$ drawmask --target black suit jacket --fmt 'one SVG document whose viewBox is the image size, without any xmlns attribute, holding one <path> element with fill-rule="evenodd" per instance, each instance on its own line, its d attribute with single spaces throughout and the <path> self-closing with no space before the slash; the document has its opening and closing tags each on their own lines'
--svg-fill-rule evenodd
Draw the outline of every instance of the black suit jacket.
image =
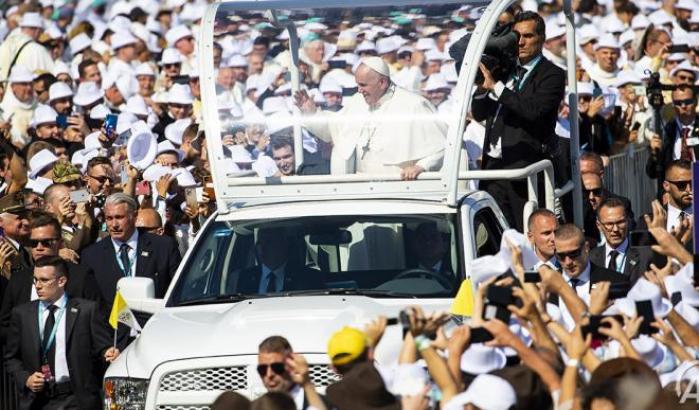
<svg viewBox="0 0 699 410">
<path fill-rule="evenodd" d="M 593 210 L 586 198 L 584 197 L 583 212 L 584 233 L 586 238 L 593 238 L 595 241 L 595 245 L 599 242 L 601 234 L 596 224 L 597 218 L 596 211 Z M 624 203 L 625 210 L 627 218 L 629 221 L 629 230 L 635 229 L 635 217 L 630 200 L 627 198 L 613 193 L 605 188 L 604 191 L 604 198 L 614 198 L 618 199 Z"/>
<path fill-rule="evenodd" d="M 640 247 L 629 247 L 627 248 L 626 259 L 623 271 L 621 273 L 632 286 L 638 279 L 643 277 L 644 273 L 649 269 L 649 265 L 653 260 L 654 255 L 650 247 L 638 246 Z M 606 266 L 605 246 L 600 246 L 590 250 L 590 261 L 594 264 L 602 267 Z"/>
<path fill-rule="evenodd" d="M 617 272 L 612 271 L 596 264 L 590 260 L 590 272 L 589 291 L 591 291 L 593 285 L 599 282 L 607 281 L 611 283 L 628 283 L 627 277 L 626 279 L 624 275 L 621 275 Z M 549 302 L 553 304 L 558 305 L 559 301 L 558 295 L 552 293 L 549 297 Z"/>
<path fill-rule="evenodd" d="M 521 90 L 513 91 L 506 88 L 497 102 L 488 97 L 472 99 L 472 115 L 476 121 L 486 120 L 486 133 L 484 143 L 483 168 L 488 168 L 488 157 L 486 153 L 491 142 L 491 131 L 493 127 L 493 120 L 499 104 L 503 104 L 496 121 L 503 121 L 502 142 L 502 161 L 505 168 L 519 168 L 549 157 L 548 152 L 552 143 L 556 140 L 555 131 L 558 109 L 565 92 L 565 72 L 542 56 L 539 62 L 528 75 Z"/>
<path fill-rule="evenodd" d="M 66 356 L 72 389 L 80 409 L 91 410 L 99 410 L 102 406 L 100 394 L 102 371 L 104 363 L 103 354 L 110 346 L 110 332 L 99 314 L 97 303 L 77 298 L 69 298 L 64 318 L 66 329 Z M 38 300 L 12 309 L 10 333 L 6 347 L 5 362 L 6 369 L 13 375 L 19 394 L 20 410 L 29 409 L 37 395 L 26 388 L 25 383 L 29 376 L 40 369 L 40 344 L 38 330 Z"/>
<path fill-rule="evenodd" d="M 663 129 L 664 133 L 662 137 L 663 141 L 663 146 L 660 152 L 656 155 L 652 155 L 648 158 L 645 169 L 647 176 L 651 178 L 658 178 L 659 188 L 662 188 L 661 184 L 664 179 L 665 171 L 668 165 L 673 159 L 675 142 L 678 137 L 678 121 L 672 120 L 665 125 Z M 695 121 L 690 137 L 699 137 L 699 116 Z M 692 147 L 695 158 L 699 158 L 699 144 Z"/>
<path fill-rule="evenodd" d="M 137 250 L 136 270 L 135 277 L 147 277 L 154 280 L 156 298 L 163 298 L 181 260 L 176 241 L 172 237 L 155 235 L 145 232 L 139 232 Z M 116 260 L 117 256 L 111 238 L 107 237 L 85 249 L 81 256 L 80 263 L 96 272 L 96 277 L 102 297 L 108 307 L 112 306 L 118 280 L 122 278 L 123 274 L 120 269 Z"/>
<path fill-rule="evenodd" d="M 0 308 L 0 338 L 6 341 L 12 309 L 17 306 L 30 302 L 33 284 L 33 273 L 32 269 L 25 269 L 13 275 L 9 281 L 5 295 Z M 65 290 L 67 294 L 73 297 L 90 300 L 97 302 L 102 314 L 106 311 L 93 271 L 86 267 L 72 263 L 66 263 L 68 267 L 68 279 Z"/>
<path fill-rule="evenodd" d="M 320 271 L 306 267 L 294 268 L 287 265 L 284 276 L 284 284 L 281 291 L 290 291 L 312 289 L 321 289 L 325 288 Z M 239 274 L 236 292 L 251 294 L 258 294 L 260 283 L 262 279 L 262 265 L 244 269 Z"/>
</svg>

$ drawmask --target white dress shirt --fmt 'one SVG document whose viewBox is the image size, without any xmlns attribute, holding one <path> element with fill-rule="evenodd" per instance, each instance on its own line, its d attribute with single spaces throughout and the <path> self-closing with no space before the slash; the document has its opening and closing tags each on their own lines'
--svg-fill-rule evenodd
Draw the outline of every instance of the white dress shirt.
<svg viewBox="0 0 699 410">
<path fill-rule="evenodd" d="M 590 274 L 591 266 L 588 260 L 588 263 L 585 269 L 577 278 L 579 282 L 575 289 L 576 293 L 582 299 L 585 304 L 589 306 L 590 300 Z M 573 329 L 577 324 L 570 313 L 567 306 L 561 298 L 559 298 L 559 308 L 561 312 L 561 319 L 565 328 L 569 331 Z M 570 282 L 571 278 L 564 270 L 562 273 L 564 280 L 571 286 Z"/>
<path fill-rule="evenodd" d="M 275 291 L 279 292 L 285 289 L 283 289 L 285 274 L 285 268 L 286 264 L 283 264 L 273 270 L 265 265 L 263 263 L 262 268 L 262 274 L 259 286 L 258 293 L 263 294 L 267 293 L 268 283 L 270 279 L 270 274 L 273 272 L 275 276 L 275 280 L 276 284 Z"/>
<path fill-rule="evenodd" d="M 667 208 L 667 230 L 670 231 L 674 228 L 679 225 L 680 221 L 680 217 L 683 211 L 688 217 L 693 217 L 692 212 L 692 208 L 691 206 L 683 210 L 680 210 L 672 205 L 668 203 Z"/>
<path fill-rule="evenodd" d="M 627 257 L 628 245 L 629 245 L 627 237 L 616 249 L 611 248 L 608 243 L 605 246 L 605 263 L 604 267 L 608 267 L 610 262 L 611 255 L 610 254 L 614 249 L 619 253 L 616 258 L 616 265 L 618 273 L 623 273 L 625 266 Z"/>
<path fill-rule="evenodd" d="M 129 260 L 131 263 L 130 272 L 131 276 L 136 276 L 137 258 L 137 254 L 138 238 L 139 236 L 137 228 L 130 238 L 125 242 L 129 247 L 128 254 Z M 112 238 L 112 242 L 115 250 L 116 257 L 120 261 L 120 250 L 121 246 L 124 242 L 117 240 Z M 118 260 L 117 266 L 121 266 Z"/>
<path fill-rule="evenodd" d="M 59 308 L 53 313 L 56 320 L 57 329 L 54 342 L 55 349 L 54 364 L 54 377 L 56 382 L 63 382 L 68 381 L 70 377 L 67 363 L 66 352 L 66 318 L 67 314 L 66 311 L 67 298 L 65 294 L 53 304 Z M 44 326 L 49 314 L 48 305 L 40 301 L 41 316 L 42 322 L 39 330 L 43 333 Z M 58 320 L 60 315 L 60 323 Z"/>
</svg>

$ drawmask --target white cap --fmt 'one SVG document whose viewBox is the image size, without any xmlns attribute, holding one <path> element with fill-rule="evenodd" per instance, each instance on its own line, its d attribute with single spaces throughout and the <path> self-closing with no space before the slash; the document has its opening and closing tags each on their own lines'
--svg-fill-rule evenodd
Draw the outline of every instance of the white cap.
<svg viewBox="0 0 699 410">
<path fill-rule="evenodd" d="M 638 85 L 642 84 L 642 81 L 635 72 L 629 70 L 625 70 L 618 73 L 614 86 L 618 88 L 628 84 L 633 84 Z"/>
<path fill-rule="evenodd" d="M 669 16 L 665 13 L 654 13 L 649 16 L 649 18 L 650 22 L 657 26 L 669 25 L 673 23 L 673 21 L 670 16 Z"/>
<path fill-rule="evenodd" d="M 132 96 L 126 100 L 126 106 L 125 111 L 133 114 L 137 116 L 149 116 L 149 110 L 144 98 L 140 95 L 137 94 Z"/>
<path fill-rule="evenodd" d="M 149 63 L 142 63 L 136 67 L 135 72 L 135 76 L 150 76 L 155 77 L 156 74 L 152 67 Z"/>
<path fill-rule="evenodd" d="M 37 28 L 44 28 L 44 23 L 42 18 L 40 14 L 36 12 L 26 12 L 22 17 L 19 24 L 20 27 Z"/>
<path fill-rule="evenodd" d="M 342 94 L 343 90 L 339 83 L 333 79 L 326 76 L 321 79 L 319 87 L 320 93 L 337 93 Z"/>
<path fill-rule="evenodd" d="M 268 115 L 278 112 L 289 112 L 289 108 L 284 97 L 269 97 L 264 100 L 262 110 L 263 114 Z"/>
<path fill-rule="evenodd" d="M 81 82 L 78 87 L 77 91 L 73 97 L 73 101 L 76 105 L 81 106 L 89 106 L 103 97 L 103 91 L 99 89 L 99 88 L 95 82 Z"/>
<path fill-rule="evenodd" d="M 644 361 L 652 368 L 654 368 L 664 361 L 665 354 L 665 350 L 661 348 L 657 341 L 648 335 L 640 335 L 639 337 L 631 340 L 631 344 Z"/>
<path fill-rule="evenodd" d="M 177 183 L 180 187 L 184 188 L 193 187 L 198 185 L 191 172 L 184 168 L 179 168 L 175 170 Z"/>
<path fill-rule="evenodd" d="M 699 69 L 695 66 L 693 65 L 686 60 L 681 63 L 671 70 L 670 75 L 672 77 L 673 77 L 680 71 L 687 71 L 693 73 L 695 80 L 699 77 Z"/>
<path fill-rule="evenodd" d="M 633 18 L 631 22 L 631 28 L 634 30 L 644 30 L 650 25 L 650 21 L 644 14 L 640 13 L 633 17 Z"/>
<path fill-rule="evenodd" d="M 428 61 L 444 61 L 445 59 L 445 54 L 441 52 L 436 49 L 431 49 L 425 52 L 425 60 Z"/>
<path fill-rule="evenodd" d="M 71 88 L 66 83 L 61 81 L 57 81 L 49 87 L 49 102 L 59 99 L 68 97 L 72 97 L 74 94 Z"/>
<path fill-rule="evenodd" d="M 678 0 L 674 5 L 675 10 L 676 9 L 680 9 L 693 11 L 698 8 L 697 7 L 696 3 L 690 0 Z"/>
<path fill-rule="evenodd" d="M 168 140 L 158 143 L 157 148 L 157 153 L 156 157 L 163 153 L 169 152 L 177 154 L 178 162 L 181 162 L 184 158 L 184 153 L 182 150 L 178 149 Z"/>
<path fill-rule="evenodd" d="M 34 76 L 30 70 L 26 67 L 21 65 L 15 65 L 12 70 L 8 79 L 8 83 L 32 83 Z"/>
<path fill-rule="evenodd" d="M 659 287 L 646 279 L 641 278 L 633 286 L 628 293 L 626 298 L 621 299 L 617 299 L 614 305 L 617 306 L 620 311 L 628 316 L 637 316 L 635 302 L 648 300 L 651 302 L 654 316 L 664 318 L 669 313 L 672 308 L 672 304 L 667 300 L 662 297 Z"/>
<path fill-rule="evenodd" d="M 137 130 L 133 130 L 131 135 L 128 140 L 127 145 L 127 156 L 129 163 L 139 170 L 143 170 L 152 164 L 156 156 L 157 148 L 157 142 L 156 138 L 152 133 L 145 129 L 140 128 Z"/>
<path fill-rule="evenodd" d="M 566 32 L 565 27 L 561 26 L 557 25 L 559 24 L 549 23 L 551 24 L 546 24 L 546 26 L 545 37 L 546 41 L 559 37 L 563 36 Z"/>
<path fill-rule="evenodd" d="M 33 114 L 30 124 L 31 127 L 35 128 L 40 125 L 47 124 L 56 123 L 57 118 L 58 114 L 52 107 L 43 104 L 39 104 L 36 108 Z"/>
<path fill-rule="evenodd" d="M 180 53 L 177 49 L 171 48 L 166 48 L 163 52 L 159 63 L 160 65 L 173 64 L 182 64 L 182 57 Z"/>
<path fill-rule="evenodd" d="M 238 54 L 232 54 L 228 59 L 223 66 L 224 67 L 229 67 L 227 68 L 236 67 L 247 67 L 248 65 L 248 61 L 242 55 Z"/>
<path fill-rule="evenodd" d="M 182 146 L 183 135 L 187 127 L 191 126 L 192 120 L 187 118 L 178 120 L 166 126 L 164 132 L 165 138 L 177 146 Z"/>
<path fill-rule="evenodd" d="M 589 42 L 589 41 L 597 39 L 599 36 L 599 31 L 595 25 L 591 24 L 587 24 L 580 27 L 580 28 L 577 32 L 579 40 L 581 46 Z"/>
<path fill-rule="evenodd" d="M 126 46 L 132 45 L 136 44 L 137 40 L 130 32 L 126 31 L 121 31 L 119 32 L 115 32 L 111 37 L 111 50 L 115 51 Z"/>
<path fill-rule="evenodd" d="M 388 66 L 382 58 L 374 56 L 370 57 L 366 57 L 361 59 L 361 64 L 365 65 L 374 71 L 386 77 L 390 77 L 390 72 Z"/>
<path fill-rule="evenodd" d="M 385 54 L 397 51 L 400 46 L 393 38 L 389 37 L 380 39 L 376 42 L 376 49 L 378 54 Z"/>
<path fill-rule="evenodd" d="M 57 77 L 62 74 L 66 74 L 72 77 L 71 75 L 70 68 L 66 63 L 60 60 L 54 62 L 54 66 L 51 72 L 55 77 Z"/>
<path fill-rule="evenodd" d="M 138 92 L 139 86 L 137 81 L 133 75 L 123 74 L 116 79 L 115 85 L 122 96 L 125 100 L 129 99 L 132 95 Z"/>
<path fill-rule="evenodd" d="M 466 391 L 455 396 L 444 406 L 444 410 L 461 410 L 467 404 L 472 404 L 478 408 L 492 410 L 508 410 L 517 403 L 517 398 L 515 390 L 508 381 L 500 377 L 489 374 L 481 374 L 475 378 Z"/>
<path fill-rule="evenodd" d="M 51 179 L 40 177 L 34 179 L 28 178 L 25 188 L 39 195 L 44 195 L 45 191 L 49 186 L 53 184 L 53 180 Z"/>
<path fill-rule="evenodd" d="M 178 41 L 183 38 L 193 36 L 192 31 L 184 25 L 177 25 L 168 31 L 165 36 L 169 47 L 174 47 L 177 42 Z"/>
<path fill-rule="evenodd" d="M 504 368 L 507 362 L 507 358 L 502 349 L 491 347 L 479 343 L 473 344 L 462 354 L 460 364 L 461 370 L 469 374 L 475 375 L 487 373 Z"/>
<path fill-rule="evenodd" d="M 619 20 L 618 19 L 614 19 L 606 23 L 604 28 L 606 33 L 621 33 L 626 30 L 626 28 L 623 23 Z"/>
<path fill-rule="evenodd" d="M 367 40 L 365 40 L 357 46 L 356 51 L 357 53 L 369 51 L 373 51 L 375 52 L 377 51 L 376 46 L 374 42 Z"/>
<path fill-rule="evenodd" d="M 194 101 L 189 85 L 178 84 L 174 84 L 168 92 L 167 101 L 168 104 L 173 104 L 192 105 Z"/>
<path fill-rule="evenodd" d="M 634 31 L 630 29 L 628 29 L 622 33 L 619 37 L 619 43 L 622 47 L 623 46 L 628 43 L 634 41 L 636 37 L 636 35 Z"/>
<path fill-rule="evenodd" d="M 95 106 L 90 110 L 90 115 L 89 115 L 91 119 L 100 120 L 104 120 L 108 114 L 112 114 L 108 107 L 104 104 L 99 104 Z"/>
<path fill-rule="evenodd" d="M 92 42 L 92 40 L 84 33 L 79 33 L 74 37 L 70 40 L 69 45 L 70 50 L 72 55 L 74 56 L 80 52 L 90 47 Z"/>
<path fill-rule="evenodd" d="M 47 149 L 43 149 L 37 153 L 31 158 L 29 162 L 30 168 L 30 172 L 29 174 L 30 178 L 36 178 L 41 171 L 54 164 L 58 159 L 52 152 Z"/>
<path fill-rule="evenodd" d="M 415 48 L 420 51 L 424 51 L 434 49 L 438 46 L 436 44 L 435 39 L 427 37 L 429 38 L 419 38 L 416 44 Z"/>
<path fill-rule="evenodd" d="M 601 36 L 597 44 L 595 44 L 594 49 L 595 51 L 601 48 L 605 48 L 620 49 L 619 43 L 613 35 L 609 34 L 604 34 L 606 35 Z"/>
<path fill-rule="evenodd" d="M 423 89 L 425 92 L 441 90 L 448 90 L 450 89 L 449 85 L 446 80 L 445 76 L 441 73 L 435 73 L 430 75 Z"/>
</svg>

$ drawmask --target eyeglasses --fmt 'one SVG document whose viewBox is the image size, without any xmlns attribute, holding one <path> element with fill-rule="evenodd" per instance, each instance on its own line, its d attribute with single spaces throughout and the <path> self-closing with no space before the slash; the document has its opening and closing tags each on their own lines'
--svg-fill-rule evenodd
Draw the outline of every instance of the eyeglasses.
<svg viewBox="0 0 699 410">
<path fill-rule="evenodd" d="M 569 252 L 556 252 L 557 260 L 562 261 L 566 259 L 566 258 L 575 259 L 579 257 L 582 253 L 582 247 L 579 248 Z"/>
<path fill-rule="evenodd" d="M 599 221 L 599 222 L 605 229 L 609 231 L 613 229 L 615 226 L 621 229 L 622 228 L 626 226 L 628 221 L 624 218 L 623 220 L 611 222 L 605 222 Z"/>
<path fill-rule="evenodd" d="M 269 364 L 261 364 L 257 366 L 257 371 L 260 376 L 264 378 L 267 374 L 269 368 L 271 368 L 274 373 L 278 375 L 282 375 L 285 371 L 285 364 L 281 362 L 276 362 Z"/>
<path fill-rule="evenodd" d="M 34 286 L 35 285 L 43 285 L 41 286 L 47 285 L 52 282 L 56 280 L 58 278 L 53 278 L 49 279 L 45 278 L 40 278 L 34 277 L 32 278 Z"/>
<path fill-rule="evenodd" d="M 601 188 L 585 189 L 583 190 L 584 192 L 585 197 L 589 197 L 590 194 L 597 197 L 602 196 L 603 192 L 603 188 L 599 187 Z"/>
<path fill-rule="evenodd" d="M 57 242 L 60 238 L 48 238 L 44 239 L 31 239 L 29 240 L 29 244 L 31 248 L 35 248 L 40 245 L 43 247 L 50 247 L 56 244 Z"/>
<path fill-rule="evenodd" d="M 695 100 L 693 99 L 686 99 L 682 100 L 673 100 L 673 105 L 678 106 L 690 106 L 695 104 Z"/>
<path fill-rule="evenodd" d="M 691 188 L 691 180 L 686 180 L 674 181 L 668 180 L 666 181 L 674 185 L 681 191 L 685 191 L 688 187 Z"/>
<path fill-rule="evenodd" d="M 111 183 L 109 184 L 114 184 L 114 179 L 108 176 L 93 176 L 88 174 L 89 177 L 94 179 L 98 181 L 101 184 L 103 184 L 108 181 Z"/>
</svg>

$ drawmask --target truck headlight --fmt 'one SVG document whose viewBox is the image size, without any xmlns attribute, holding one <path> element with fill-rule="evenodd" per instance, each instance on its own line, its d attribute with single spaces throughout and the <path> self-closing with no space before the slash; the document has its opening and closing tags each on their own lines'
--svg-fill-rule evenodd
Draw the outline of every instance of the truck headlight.
<svg viewBox="0 0 699 410">
<path fill-rule="evenodd" d="M 143 410 L 145 407 L 148 384 L 148 379 L 122 378 L 105 378 L 104 383 L 105 403 L 104 410 Z"/>
</svg>

